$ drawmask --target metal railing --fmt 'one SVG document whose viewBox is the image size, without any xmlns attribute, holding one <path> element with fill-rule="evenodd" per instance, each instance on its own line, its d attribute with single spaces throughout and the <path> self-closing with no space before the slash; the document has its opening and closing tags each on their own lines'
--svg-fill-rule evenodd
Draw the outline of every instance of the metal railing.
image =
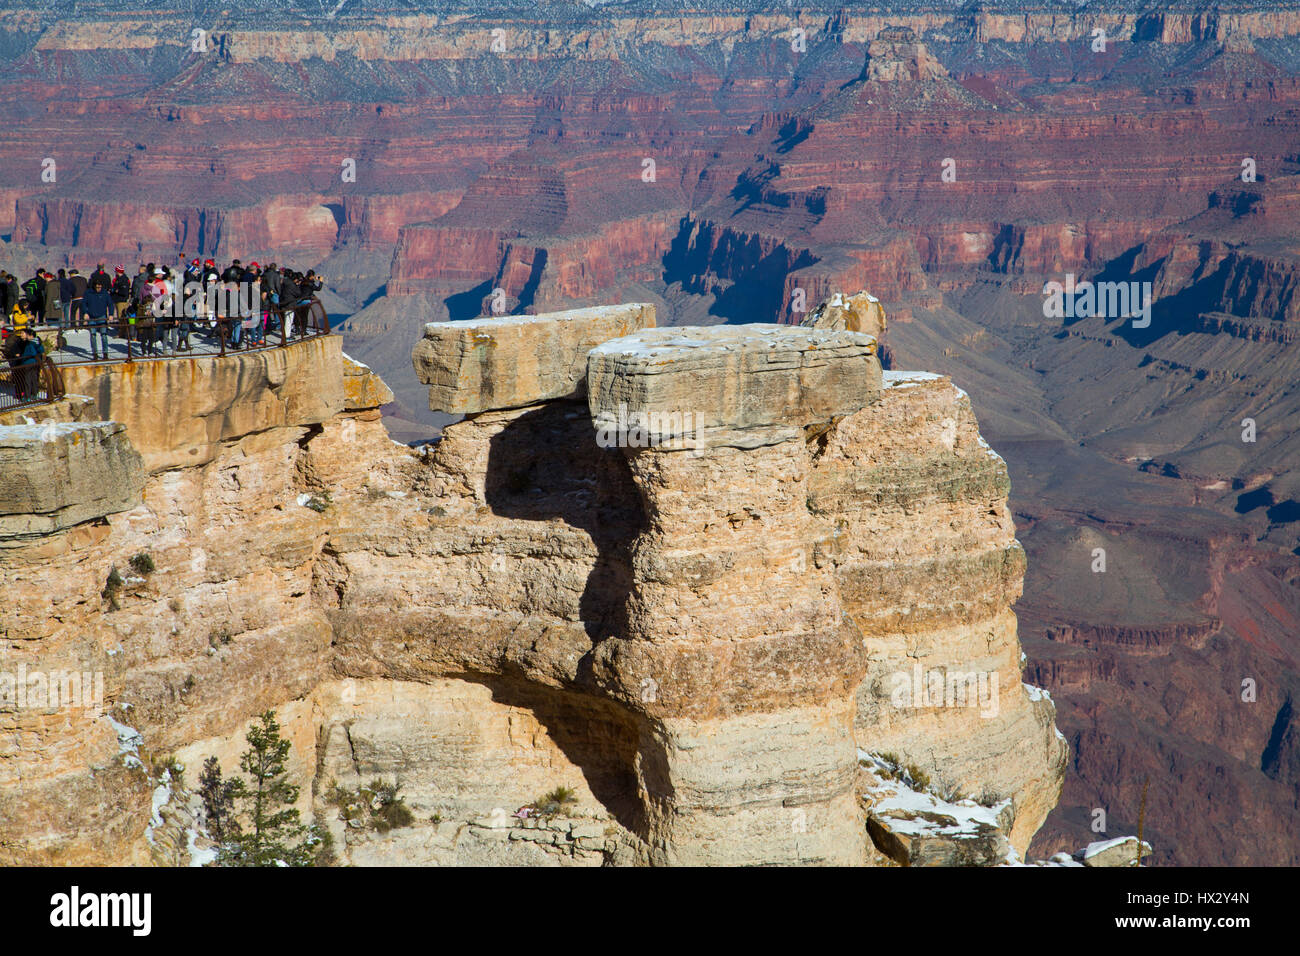
<svg viewBox="0 0 1300 956">
<path fill-rule="evenodd" d="M 327 312 L 316 297 L 299 304 L 261 310 L 250 317 L 189 317 L 140 320 L 130 314 L 110 320 L 102 329 L 106 344 L 101 341 L 99 327 L 82 322 L 68 327 L 47 324 L 33 327 L 46 346 L 46 353 L 40 365 L 14 366 L 0 359 L 0 410 L 54 402 L 65 395 L 60 367 L 190 358 L 201 356 L 223 356 L 237 352 L 282 348 L 306 339 L 331 334 Z"/>
<path fill-rule="evenodd" d="M 171 317 L 140 319 L 129 313 L 97 326 L 82 321 L 68 328 L 52 325 L 38 326 L 37 331 L 52 344 L 46 351 L 57 365 L 87 365 L 208 356 L 223 356 L 232 352 L 284 347 L 311 337 L 331 334 L 328 315 L 319 300 L 314 297 L 300 304 L 262 309 L 244 318 L 223 316 Z"/>
<path fill-rule="evenodd" d="M 12 366 L 0 360 L 0 411 L 49 403 L 62 398 L 65 393 L 62 376 L 57 366 L 46 356 L 37 364 Z"/>
</svg>

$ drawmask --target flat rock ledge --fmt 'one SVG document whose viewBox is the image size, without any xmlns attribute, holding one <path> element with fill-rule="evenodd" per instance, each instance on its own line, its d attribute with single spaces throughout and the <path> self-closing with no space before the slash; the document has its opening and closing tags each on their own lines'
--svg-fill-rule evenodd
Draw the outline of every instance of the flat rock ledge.
<svg viewBox="0 0 1300 956">
<path fill-rule="evenodd" d="M 862 409 L 878 399 L 883 384 L 875 337 L 859 332 L 766 324 L 651 329 L 608 341 L 590 350 L 587 372 L 589 406 L 601 445 L 699 450 L 718 447 L 755 448 L 803 436 L 805 426 L 828 422 Z"/>
<path fill-rule="evenodd" d="M 584 396 L 588 351 L 603 342 L 656 326 L 654 305 L 634 303 L 541 314 L 429 323 L 411 355 L 418 379 L 429 387 L 430 410 L 454 414 L 469 414 L 522 407 L 551 400 Z"/>
<path fill-rule="evenodd" d="M 52 534 L 84 522 L 129 509 L 139 504 L 144 481 L 142 459 L 129 440 L 122 423 L 108 422 L 48 422 L 0 427 L 0 547 L 7 541 Z"/>
</svg>

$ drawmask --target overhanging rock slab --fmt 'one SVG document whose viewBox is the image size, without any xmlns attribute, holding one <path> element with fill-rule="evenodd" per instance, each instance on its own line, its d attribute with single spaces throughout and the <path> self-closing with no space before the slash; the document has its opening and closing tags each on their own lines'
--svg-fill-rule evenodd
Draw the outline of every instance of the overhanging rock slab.
<svg viewBox="0 0 1300 956">
<path fill-rule="evenodd" d="M 631 304 L 595 307 L 544 314 L 429 323 L 412 356 L 418 378 L 429 387 L 430 408 L 437 412 L 468 414 L 519 407 L 561 398 L 579 398 L 584 394 L 588 351 L 603 342 L 655 326 L 655 310 L 652 304 Z"/>
<path fill-rule="evenodd" d="M 0 547 L 8 542 L 56 532 L 90 520 L 133 508 L 140 503 L 144 479 L 142 458 L 128 439 L 124 426 L 116 422 L 47 422 L 38 424 L 0 427 Z"/>
<path fill-rule="evenodd" d="M 609 341 L 590 351 L 587 374 L 590 410 L 602 444 L 661 446 L 665 448 L 756 447 L 802 435 L 804 427 L 856 412 L 879 398 L 882 375 L 874 337 L 864 333 L 767 324 L 652 329 Z"/>
</svg>

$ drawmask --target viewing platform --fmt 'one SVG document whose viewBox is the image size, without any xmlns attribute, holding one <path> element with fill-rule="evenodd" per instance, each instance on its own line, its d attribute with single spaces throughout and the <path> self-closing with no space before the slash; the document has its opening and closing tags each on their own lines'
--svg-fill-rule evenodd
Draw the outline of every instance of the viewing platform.
<svg viewBox="0 0 1300 956">
<path fill-rule="evenodd" d="M 307 305 L 266 311 L 267 320 L 189 318 L 109 322 L 107 347 L 102 355 L 89 327 L 81 325 L 66 330 L 57 325 L 34 326 L 45 347 L 45 357 L 40 366 L 15 367 L 0 361 L 0 412 L 58 401 L 68 392 L 68 378 L 84 376 L 71 374 L 71 369 L 105 367 L 124 364 L 227 356 L 289 347 L 331 333 L 328 315 L 319 300 L 314 298 Z"/>
</svg>

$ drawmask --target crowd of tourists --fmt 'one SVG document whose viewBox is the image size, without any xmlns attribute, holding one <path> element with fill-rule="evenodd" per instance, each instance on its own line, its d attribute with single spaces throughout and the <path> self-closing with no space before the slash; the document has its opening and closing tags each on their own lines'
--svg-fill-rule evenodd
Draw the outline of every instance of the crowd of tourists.
<svg viewBox="0 0 1300 956">
<path fill-rule="evenodd" d="M 65 331 L 85 328 L 90 342 L 87 358 L 93 361 L 109 358 L 109 340 L 115 338 L 137 343 L 139 356 L 193 351 L 192 335 L 224 340 L 227 348 L 250 348 L 265 344 L 267 332 L 283 329 L 284 335 L 302 334 L 313 298 L 323 284 L 312 269 L 304 273 L 271 262 L 264 268 L 254 261 L 245 266 L 237 258 L 220 271 L 213 259 L 194 259 L 180 271 L 156 263 L 141 263 L 133 276 L 120 264 L 110 274 L 102 262 L 88 276 L 73 268 L 50 271 L 40 267 L 24 281 L 0 270 L 0 311 L 4 353 L 12 370 L 29 370 L 12 376 L 16 393 L 28 391 L 46 349 L 39 332 L 52 330 L 54 349 L 66 348 Z"/>
</svg>

